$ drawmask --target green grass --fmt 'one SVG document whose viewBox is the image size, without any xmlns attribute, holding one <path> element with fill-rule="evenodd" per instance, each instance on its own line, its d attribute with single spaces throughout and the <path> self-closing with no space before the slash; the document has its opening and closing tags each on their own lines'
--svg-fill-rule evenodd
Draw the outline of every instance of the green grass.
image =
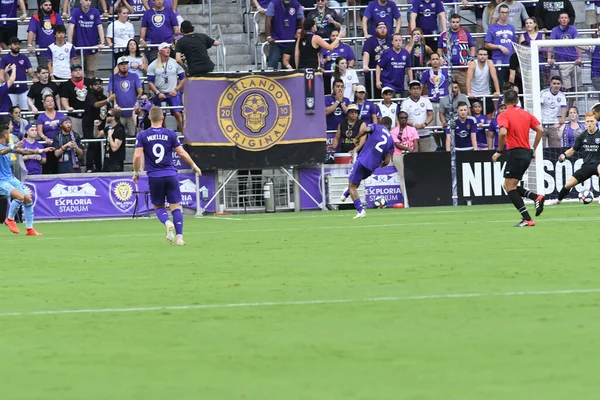
<svg viewBox="0 0 600 400">
<path fill-rule="evenodd" d="M 151 220 L 37 224 L 44 237 L 13 236 L 3 227 L 0 233 L 4 262 L 0 264 L 0 399 L 79 399 L 335 400 L 440 399 L 596 399 L 600 353 L 600 293 L 599 238 L 600 205 L 586 206 L 572 203 L 546 209 L 534 228 L 513 229 L 519 215 L 511 206 L 444 208 L 369 211 L 366 220 L 352 220 L 353 212 L 306 213 L 186 219 L 186 247 L 168 246 L 159 222 Z M 193 305 L 198 308 L 100 312 L 95 310 Z M 40 311 L 89 310 L 81 313 L 35 314 Z M 591 292 L 556 292 L 587 289 Z"/>
</svg>

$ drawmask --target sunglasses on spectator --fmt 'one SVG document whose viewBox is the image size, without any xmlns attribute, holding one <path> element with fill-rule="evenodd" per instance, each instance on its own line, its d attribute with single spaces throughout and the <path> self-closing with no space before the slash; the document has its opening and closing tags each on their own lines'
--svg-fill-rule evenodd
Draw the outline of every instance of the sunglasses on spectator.
<svg viewBox="0 0 600 400">
<path fill-rule="evenodd" d="M 107 117 L 110 117 L 108 116 L 113 117 L 114 117 L 114 115 L 110 113 L 107 113 Z"/>
</svg>

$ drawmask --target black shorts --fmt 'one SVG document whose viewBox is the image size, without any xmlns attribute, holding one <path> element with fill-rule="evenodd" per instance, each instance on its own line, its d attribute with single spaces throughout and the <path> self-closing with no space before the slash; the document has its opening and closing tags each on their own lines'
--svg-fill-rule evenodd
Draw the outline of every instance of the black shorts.
<svg viewBox="0 0 600 400">
<path fill-rule="evenodd" d="M 577 183 L 582 183 L 593 176 L 598 176 L 598 169 L 597 171 L 598 164 L 594 163 L 584 163 L 579 170 L 577 170 L 572 176 L 579 182 Z"/>
<path fill-rule="evenodd" d="M 18 27 L 15 23 L 15 26 L 6 28 L 0 28 L 0 42 L 5 44 L 8 48 L 9 44 L 9 40 L 14 37 L 18 37 Z"/>
<path fill-rule="evenodd" d="M 523 176 L 529 167 L 530 163 L 532 159 L 532 151 L 528 149 L 520 148 L 516 148 L 507 151 L 506 160 L 506 165 L 504 171 L 504 177 L 514 179 L 521 180 Z"/>
</svg>

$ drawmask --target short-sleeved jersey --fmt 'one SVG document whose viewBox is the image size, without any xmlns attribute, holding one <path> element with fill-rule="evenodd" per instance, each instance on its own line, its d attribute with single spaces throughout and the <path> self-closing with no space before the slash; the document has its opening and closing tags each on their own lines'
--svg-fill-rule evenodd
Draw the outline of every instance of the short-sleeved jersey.
<svg viewBox="0 0 600 400">
<path fill-rule="evenodd" d="M 487 136 L 486 129 L 485 125 L 488 125 L 489 120 L 485 114 L 482 114 L 478 116 L 473 116 L 478 124 L 477 129 L 477 142 L 479 147 L 482 148 L 487 147 Z M 483 126 L 478 126 L 481 124 Z"/>
<path fill-rule="evenodd" d="M 146 169 L 148 177 L 161 177 L 177 175 L 177 170 L 173 163 L 172 154 L 173 150 L 181 145 L 175 132 L 165 128 L 152 128 L 152 127 L 139 133 L 136 138 L 136 148 L 143 148 Z"/>
<path fill-rule="evenodd" d="M 13 176 L 11 165 L 11 152 L 0 156 L 0 181 L 11 179 Z M 5 148 L 10 146 L 4 145 L 0 143 L 0 151 Z"/>
<path fill-rule="evenodd" d="M 455 136 L 455 148 L 461 150 L 473 149 L 473 146 L 471 138 L 471 134 L 476 134 L 477 130 L 477 122 L 473 116 L 467 116 L 465 120 L 461 121 L 459 117 L 457 116 L 454 121 L 454 129 L 446 129 L 446 134 L 449 135 L 453 133 Z"/>
<path fill-rule="evenodd" d="M 506 147 L 509 150 L 516 148 L 530 149 L 529 130 L 535 128 L 540 125 L 540 124 L 536 117 L 524 110 L 513 105 L 510 105 L 506 111 L 497 116 L 497 121 L 499 128 L 507 128 Z"/>
<path fill-rule="evenodd" d="M 387 154 L 393 154 L 394 148 L 393 140 L 388 129 L 378 124 L 369 124 L 368 126 L 373 130 L 368 135 L 365 143 L 358 156 L 357 160 L 366 168 L 373 171 L 379 167 Z"/>
<path fill-rule="evenodd" d="M 595 132 L 590 134 L 587 130 L 576 138 L 575 143 L 573 149 L 577 151 L 584 151 L 583 159 L 584 157 L 584 163 L 597 165 L 600 164 L 600 131 L 597 127 Z"/>
<path fill-rule="evenodd" d="M 544 124 L 548 124 L 555 123 L 559 121 L 559 115 L 561 115 L 561 110 L 567 107 L 567 103 L 565 95 L 560 91 L 556 94 L 552 93 L 551 89 L 547 88 L 540 92 L 540 101 L 542 105 L 541 109 L 542 113 L 542 120 Z"/>
</svg>

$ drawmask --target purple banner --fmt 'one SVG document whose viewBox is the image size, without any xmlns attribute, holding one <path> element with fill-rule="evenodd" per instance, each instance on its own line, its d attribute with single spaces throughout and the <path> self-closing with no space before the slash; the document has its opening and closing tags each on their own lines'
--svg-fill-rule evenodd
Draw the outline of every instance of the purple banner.
<svg viewBox="0 0 600 400">
<path fill-rule="evenodd" d="M 313 115 L 306 115 L 303 105 L 314 102 L 313 106 L 315 110 L 324 110 L 323 78 L 321 74 L 316 74 L 313 81 L 315 92 L 314 99 L 306 96 L 304 72 L 274 72 L 253 75 L 235 73 L 229 74 L 220 74 L 208 77 L 186 79 L 185 89 L 186 133 L 186 144 L 193 146 L 234 146 L 247 151 L 256 152 L 266 150 L 276 145 L 305 143 L 326 141 L 325 133 L 326 125 L 324 112 L 318 112 Z"/>
<path fill-rule="evenodd" d="M 37 219 L 99 218 L 106 217 L 132 216 L 137 196 L 138 199 L 138 213 L 142 214 L 147 211 L 144 193 L 134 193 L 148 191 L 148 181 L 146 176 L 141 176 L 137 186 L 133 182 L 130 175 L 122 174 L 114 175 L 82 174 L 78 176 L 61 177 L 53 179 L 33 177 L 25 182 L 32 194 L 35 207 L 35 214 Z M 195 175 L 191 173 L 180 173 L 178 177 L 182 198 L 181 206 L 188 208 L 196 209 L 196 192 Z M 206 202 L 215 192 L 214 174 L 208 173 L 200 177 L 201 206 L 205 206 Z M 206 211 L 215 212 L 214 201 Z M 149 207 L 153 208 L 150 202 Z"/>
</svg>

